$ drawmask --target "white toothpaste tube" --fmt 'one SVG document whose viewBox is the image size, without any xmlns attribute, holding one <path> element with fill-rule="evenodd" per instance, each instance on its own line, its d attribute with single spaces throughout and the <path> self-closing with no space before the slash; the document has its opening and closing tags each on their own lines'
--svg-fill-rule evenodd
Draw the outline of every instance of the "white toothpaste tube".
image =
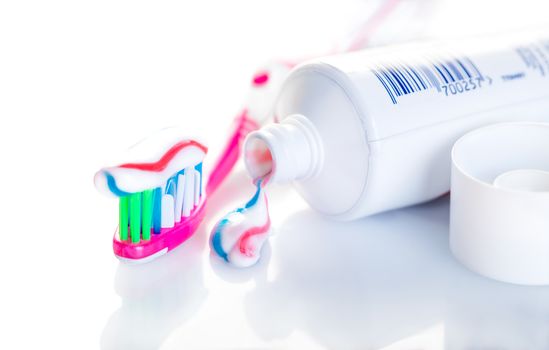
<svg viewBox="0 0 549 350">
<path fill-rule="evenodd" d="M 255 179 L 269 174 L 271 182 L 293 182 L 310 206 L 329 217 L 348 220 L 431 200 L 449 191 L 451 166 L 450 151 L 455 141 L 466 132 L 491 123 L 510 121 L 549 121 L 549 32 L 535 32 L 439 42 L 412 44 L 368 50 L 322 58 L 301 65 L 294 69 L 283 85 L 272 113 L 279 123 L 268 125 L 248 136 L 245 146 L 245 160 L 248 171 Z"/>
</svg>

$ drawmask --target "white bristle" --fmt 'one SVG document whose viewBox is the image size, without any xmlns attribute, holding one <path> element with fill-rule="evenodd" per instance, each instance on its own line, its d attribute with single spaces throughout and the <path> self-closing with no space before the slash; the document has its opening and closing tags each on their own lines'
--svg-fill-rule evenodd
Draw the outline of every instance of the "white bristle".
<svg viewBox="0 0 549 350">
<path fill-rule="evenodd" d="M 202 179 L 201 184 L 201 196 L 203 196 L 206 192 L 206 180 L 204 176 L 204 172 L 202 169 L 201 176 Z"/>
<path fill-rule="evenodd" d="M 161 209 L 162 210 L 161 217 L 161 228 L 170 228 L 174 227 L 174 199 L 172 195 L 166 194 L 162 196 Z"/>
<path fill-rule="evenodd" d="M 195 207 L 198 206 L 200 198 L 200 187 L 201 179 L 200 172 L 196 170 L 194 170 L 194 205 Z"/>
<path fill-rule="evenodd" d="M 182 217 L 189 217 L 194 206 L 194 187 L 195 189 L 194 182 L 195 177 L 193 174 L 194 168 L 189 167 L 185 169 L 185 174 L 184 197 L 183 202 Z"/>
<path fill-rule="evenodd" d="M 181 216 L 183 205 L 185 181 L 185 175 L 183 174 L 179 174 L 178 177 L 176 192 L 175 206 L 174 211 L 174 216 L 175 222 L 179 223 L 181 220 Z"/>
</svg>

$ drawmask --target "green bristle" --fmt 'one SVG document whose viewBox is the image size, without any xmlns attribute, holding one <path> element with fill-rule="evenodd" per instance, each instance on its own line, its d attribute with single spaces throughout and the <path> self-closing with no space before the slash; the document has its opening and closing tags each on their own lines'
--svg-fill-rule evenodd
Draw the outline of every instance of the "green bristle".
<svg viewBox="0 0 549 350">
<path fill-rule="evenodd" d="M 125 197 L 120 197 L 119 204 L 119 238 L 122 242 L 123 241 L 127 240 L 128 236 L 128 203 L 129 201 L 127 196 L 123 196 Z"/>
<path fill-rule="evenodd" d="M 153 199 L 154 190 L 146 190 L 143 192 L 142 205 L 142 240 L 148 240 L 150 239 L 152 223 Z"/>
<path fill-rule="evenodd" d="M 141 221 L 141 201 L 142 193 L 134 193 L 129 196 L 130 224 L 130 235 L 132 243 L 137 243 L 140 241 Z"/>
</svg>

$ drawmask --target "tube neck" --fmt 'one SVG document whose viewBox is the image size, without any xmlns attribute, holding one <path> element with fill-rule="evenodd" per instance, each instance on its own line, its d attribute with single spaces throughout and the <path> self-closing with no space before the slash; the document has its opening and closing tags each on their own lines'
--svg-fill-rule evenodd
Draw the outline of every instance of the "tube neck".
<svg viewBox="0 0 549 350">
<path fill-rule="evenodd" d="M 270 182 L 283 183 L 295 180 L 303 180 L 312 178 L 320 172 L 323 162 L 323 147 L 320 136 L 315 126 L 308 118 L 298 113 L 285 118 L 279 123 L 269 124 L 257 131 L 250 133 L 246 139 L 244 146 L 244 156 L 245 164 L 249 174 L 255 179 L 268 176 Z"/>
</svg>

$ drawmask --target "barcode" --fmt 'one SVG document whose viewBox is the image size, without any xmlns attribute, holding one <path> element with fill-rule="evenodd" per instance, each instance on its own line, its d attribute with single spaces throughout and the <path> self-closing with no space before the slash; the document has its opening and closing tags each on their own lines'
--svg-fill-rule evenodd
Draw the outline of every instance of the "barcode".
<svg viewBox="0 0 549 350">
<path fill-rule="evenodd" d="M 440 92 L 450 84 L 472 79 L 483 80 L 483 76 L 474 63 L 467 57 L 462 58 L 440 59 L 425 59 L 421 62 L 413 65 L 396 63 L 383 65 L 379 65 L 371 71 L 377 77 L 387 92 L 393 104 L 397 104 L 397 98 L 406 95 L 426 90 L 433 88 Z"/>
</svg>

